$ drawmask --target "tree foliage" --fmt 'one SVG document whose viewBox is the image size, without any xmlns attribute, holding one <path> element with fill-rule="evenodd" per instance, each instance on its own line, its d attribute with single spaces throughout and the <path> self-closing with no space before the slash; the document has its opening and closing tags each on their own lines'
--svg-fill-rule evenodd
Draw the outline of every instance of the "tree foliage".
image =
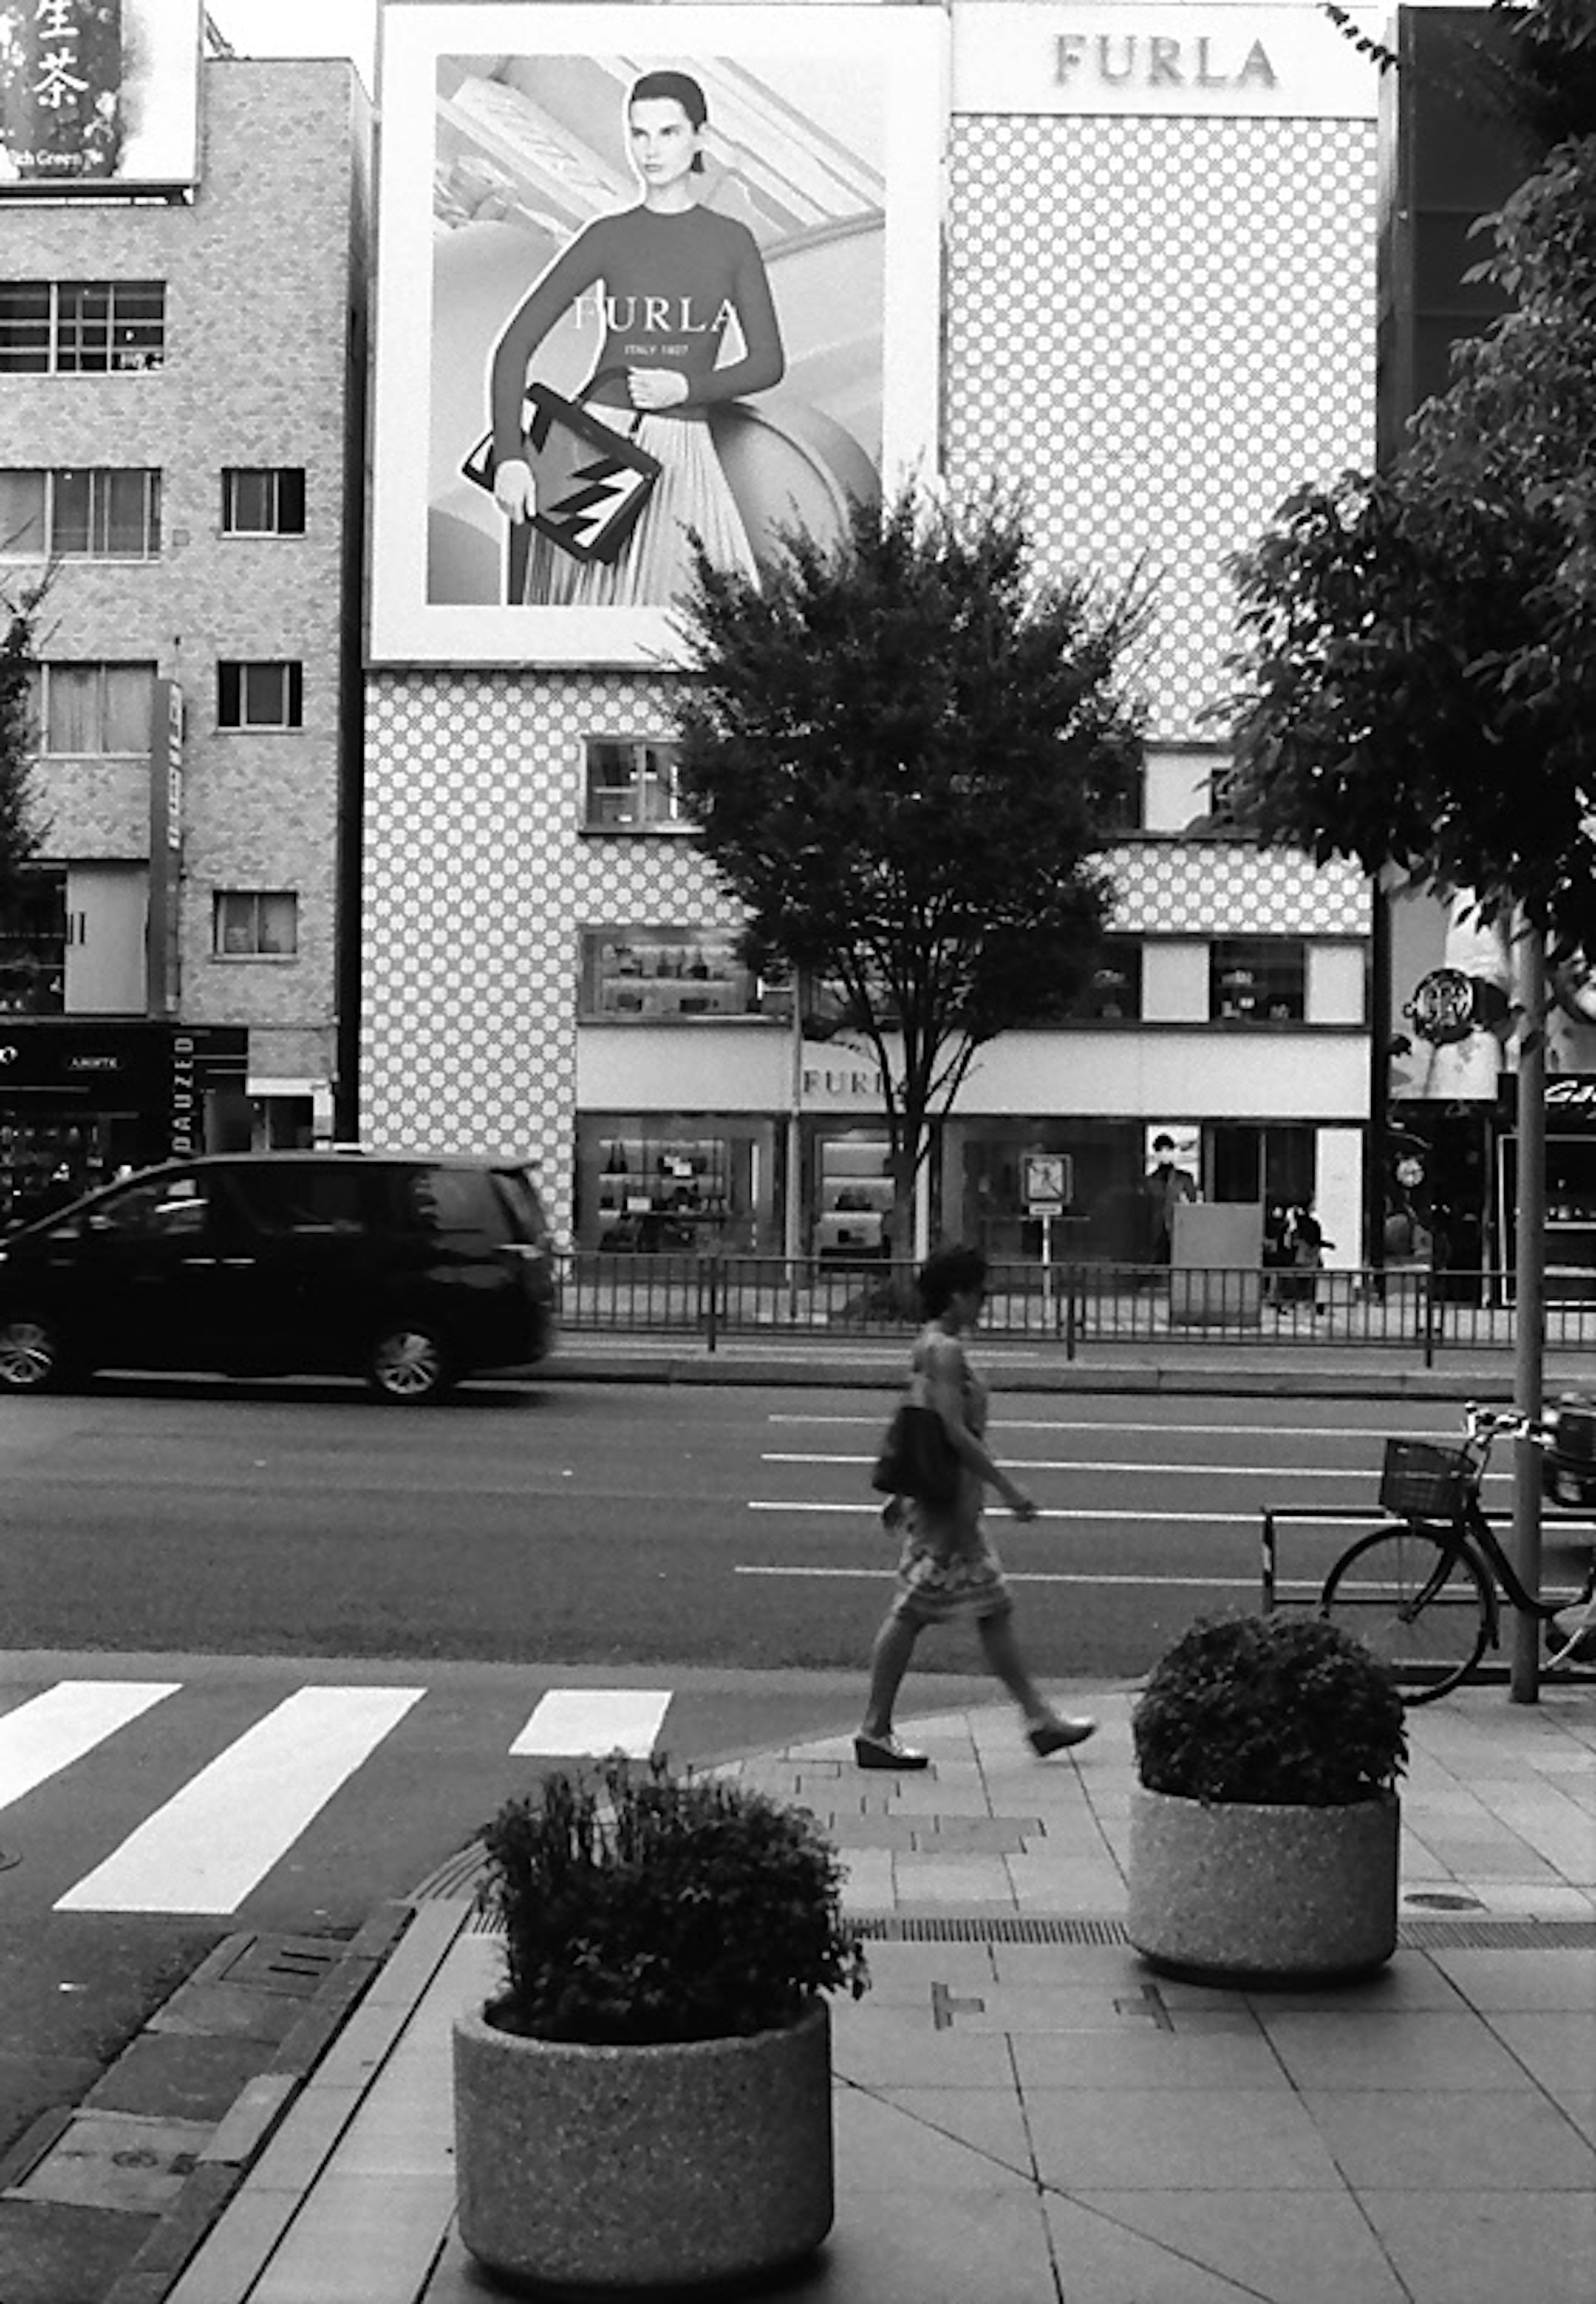
<svg viewBox="0 0 1596 2304">
<path fill-rule="evenodd" d="M 1296 495 L 1262 542 L 1233 563 L 1240 600 L 1239 683 L 1231 705 L 1238 766 L 1229 796 L 1235 818 L 1264 838 L 1356 859 L 1370 872 L 1395 865 L 1422 885 L 1477 891 L 1487 915 L 1516 905 L 1560 948 L 1596 949 L 1596 136 L 1561 144 L 1495 218 L 1496 249 L 1486 266 L 1516 301 L 1486 335 L 1457 347 L 1449 390 L 1418 413 L 1401 456 L 1380 477 L 1346 473 L 1333 487 Z"/>
<path fill-rule="evenodd" d="M 1105 602 L 1088 582 L 1037 582 L 1019 512 L 994 497 L 972 506 L 932 505 L 911 487 L 884 507 L 857 505 L 842 542 L 827 548 L 797 529 L 783 536 L 781 564 L 759 585 L 700 556 L 687 617 L 698 669 L 679 708 L 682 791 L 708 855 L 747 911 L 748 956 L 824 988 L 841 1020 L 865 1038 L 881 1066 L 900 1199 L 925 1153 L 927 1115 L 950 1107 L 976 1048 L 1011 1026 L 1058 1018 L 1078 995 L 1093 967 L 1111 893 L 1095 856 L 1139 769 L 1142 724 L 1121 681 L 1122 663 L 1145 617 L 1138 584 Z"/>
<path fill-rule="evenodd" d="M 33 696 L 36 654 L 35 620 L 47 588 L 47 579 L 11 594 L 0 589 L 0 622 L 4 634 L 0 640 L 0 904 L 13 896 L 22 868 L 37 854 L 43 835 L 31 804 L 30 784 L 34 749 Z"/>
</svg>

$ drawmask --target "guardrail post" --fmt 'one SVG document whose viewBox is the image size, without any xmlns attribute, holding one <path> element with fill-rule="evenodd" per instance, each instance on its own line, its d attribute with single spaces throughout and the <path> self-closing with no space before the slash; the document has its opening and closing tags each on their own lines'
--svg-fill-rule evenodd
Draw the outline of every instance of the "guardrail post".
<svg viewBox="0 0 1596 2304">
<path fill-rule="evenodd" d="M 1435 1309 L 1432 1269 L 1420 1269 L 1417 1276 L 1422 1309 L 1423 1326 L 1423 1363 L 1427 1369 L 1434 1365 Z"/>
<path fill-rule="evenodd" d="M 1067 1269 L 1063 1305 L 1064 1335 L 1067 1360 L 1072 1361 L 1077 1358 L 1079 1332 L 1079 1292 L 1081 1278 L 1080 1268 L 1072 1263 Z"/>
<path fill-rule="evenodd" d="M 1261 1559 L 1261 1614 L 1266 1616 L 1273 1613 L 1275 1605 L 1277 1554 L 1274 1512 L 1266 1507 L 1262 1516 Z"/>
<path fill-rule="evenodd" d="M 699 1261 L 700 1300 L 707 1351 L 712 1353 L 717 1349 L 719 1312 L 719 1258 L 714 1252 Z"/>
</svg>

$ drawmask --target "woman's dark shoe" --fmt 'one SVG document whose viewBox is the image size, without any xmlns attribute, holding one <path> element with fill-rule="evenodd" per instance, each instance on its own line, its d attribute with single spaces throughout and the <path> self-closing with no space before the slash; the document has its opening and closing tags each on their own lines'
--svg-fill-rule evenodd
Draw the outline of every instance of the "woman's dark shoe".
<svg viewBox="0 0 1596 2304">
<path fill-rule="evenodd" d="M 929 1766 L 929 1754 L 906 1747 L 896 1735 L 890 1733 L 882 1738 L 858 1734 L 853 1739 L 856 1764 L 862 1769 L 922 1770 Z"/>
<path fill-rule="evenodd" d="M 1059 1751 L 1084 1742 L 1094 1733 L 1098 1724 L 1088 1716 L 1071 1719 L 1060 1718 L 1045 1725 L 1032 1728 L 1027 1732 L 1027 1741 L 1033 1751 L 1039 1757 L 1045 1758 Z"/>
</svg>

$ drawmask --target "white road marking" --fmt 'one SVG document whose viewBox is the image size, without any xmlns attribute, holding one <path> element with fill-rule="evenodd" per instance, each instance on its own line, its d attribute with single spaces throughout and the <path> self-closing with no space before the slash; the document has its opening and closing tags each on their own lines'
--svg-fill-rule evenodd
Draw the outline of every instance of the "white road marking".
<svg viewBox="0 0 1596 2304">
<path fill-rule="evenodd" d="M 1042 1508 L 1038 1518 L 1043 1521 L 1133 1522 L 1146 1526 L 1161 1525 L 1176 1519 L 1179 1525 L 1198 1524 L 1246 1528 L 1256 1534 L 1259 1519 L 1259 1507 L 1233 1512 L 1204 1512 L 1182 1508 L 1178 1515 L 1134 1509 L 1048 1507 Z M 871 1502 L 787 1501 L 751 1499 L 747 1508 L 756 1512 L 880 1516 L 882 1505 Z M 1319 1516 L 1310 1509 L 1291 1508 L 1293 1519 L 1302 1525 L 1316 1522 Z M 1327 1512 L 1324 1525 L 1347 1526 L 1339 1512 Z M 1368 1517 L 1371 1527 L 1381 1523 L 1379 1506 L 1371 1504 Z"/>
<path fill-rule="evenodd" d="M 631 1758 L 646 1758 L 652 1754 L 672 1697 L 670 1690 L 606 1689 L 562 1689 L 547 1691 L 509 1749 L 516 1757 L 604 1756 L 618 1750 Z"/>
<path fill-rule="evenodd" d="M 63 1681 L 0 1716 L 0 1810 L 10 1806 L 177 1690 L 180 1683 Z"/>
<path fill-rule="evenodd" d="M 426 1692 L 422 1688 L 331 1687 L 301 1688 L 236 1740 L 132 1833 L 105 1861 L 58 1900 L 56 1910 L 228 1914 L 271 1868 L 329 1800 Z"/>
<path fill-rule="evenodd" d="M 1010 1584 L 1080 1585 L 1092 1587 L 1118 1586 L 1154 1588 L 1237 1589 L 1257 1594 L 1259 1578 L 1209 1577 L 1079 1573 L 1051 1571 L 1015 1571 L 1005 1569 L 1005 1581 Z M 891 1571 L 891 1563 L 869 1567 L 813 1567 L 735 1563 L 734 1575 L 767 1578 L 877 1580 Z M 1296 1588 L 1318 1594 L 1318 1583 L 1293 1588 L 1280 1581 L 1276 1588 L 1278 1596 Z"/>
<path fill-rule="evenodd" d="M 1149 1460 L 1117 1461 L 1073 1459 L 1042 1460 L 1014 1457 L 1006 1459 L 1011 1470 L 1091 1473 L 1233 1477 L 1268 1478 L 1356 1480 L 1378 1487 L 1379 1473 L 1365 1467 L 1346 1468 L 1294 1465 L 1290 1467 L 1153 1461 Z M 762 1452 L 762 1461 L 775 1463 L 866 1467 L 875 1461 L 872 1456 L 791 1452 Z"/>
<path fill-rule="evenodd" d="M 1406 1428 L 1398 1434 L 1389 1427 L 1266 1425 L 1244 1425 L 1227 1420 L 1206 1423 L 1176 1423 L 1161 1418 L 1152 1420 L 1078 1419 L 1060 1416 L 1038 1419 L 993 1415 L 993 1430 L 1085 1433 L 1093 1432 L 1230 1437 L 1303 1438 L 1322 1442 L 1338 1439 L 1381 1441 L 1390 1437 L 1426 1438 L 1458 1445 L 1461 1435 L 1457 1426 L 1427 1432 Z M 857 1425 L 878 1428 L 884 1426 L 886 1417 L 879 1410 L 872 1414 L 772 1412 L 766 1420 L 774 1425 Z"/>
</svg>

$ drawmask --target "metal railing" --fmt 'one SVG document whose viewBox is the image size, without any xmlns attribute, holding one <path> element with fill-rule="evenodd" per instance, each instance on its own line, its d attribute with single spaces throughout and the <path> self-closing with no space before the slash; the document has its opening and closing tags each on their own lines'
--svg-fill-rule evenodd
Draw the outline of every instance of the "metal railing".
<svg viewBox="0 0 1596 2304">
<path fill-rule="evenodd" d="M 1510 1347 L 1515 1337 L 1511 1276 L 1496 1271 L 1338 1269 L 1314 1272 L 1076 1263 L 1045 1266 L 1030 1262 L 991 1266 L 984 1328 L 990 1336 L 1051 1341 L 1070 1358 L 1104 1345 L 1218 1342 L 1237 1346 L 1281 1343 L 1421 1348 L 1427 1366 L 1448 1350 Z M 781 1336 L 899 1337 L 916 1324 L 912 1265 L 746 1256 L 576 1251 L 561 1258 L 562 1320 L 568 1331 L 700 1337 L 712 1351 L 727 1339 Z M 1549 1301 L 1546 1340 L 1552 1350 L 1596 1348 L 1596 1277 L 1590 1300 Z"/>
</svg>

